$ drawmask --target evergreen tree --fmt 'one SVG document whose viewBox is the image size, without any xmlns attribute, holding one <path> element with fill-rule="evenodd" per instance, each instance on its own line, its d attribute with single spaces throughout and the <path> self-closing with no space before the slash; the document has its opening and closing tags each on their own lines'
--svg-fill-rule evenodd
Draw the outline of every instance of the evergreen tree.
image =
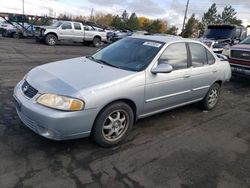
<svg viewBox="0 0 250 188">
<path fill-rule="evenodd" d="M 123 23 L 121 18 L 117 15 L 118 16 L 115 16 L 111 23 L 111 27 L 112 26 L 118 29 L 123 29 L 124 27 L 124 23 Z"/>
<path fill-rule="evenodd" d="M 199 20 L 195 18 L 195 14 L 192 14 L 192 15 L 188 20 L 185 26 L 185 29 L 183 31 L 182 36 L 186 38 L 191 38 L 189 37 L 195 38 L 193 37 L 198 37 L 199 33 L 199 28 L 200 24 Z"/>
<path fill-rule="evenodd" d="M 209 9 L 208 10 L 208 11 L 203 14 L 201 25 L 200 32 L 203 34 L 207 26 L 207 25 L 211 24 L 215 24 L 218 23 L 218 19 L 217 8 L 215 3 L 213 3 Z"/>
<path fill-rule="evenodd" d="M 129 19 L 128 20 L 127 25 L 129 29 L 134 30 L 138 30 L 139 28 L 139 23 L 138 19 L 136 15 L 136 13 L 132 13 Z"/>
<path fill-rule="evenodd" d="M 159 33 L 161 29 L 162 25 L 161 26 L 161 22 L 158 18 L 157 20 L 152 21 L 152 23 L 148 25 L 149 26 L 145 29 L 150 33 Z"/>
<path fill-rule="evenodd" d="M 240 25 L 242 24 L 242 20 L 238 19 L 236 16 L 237 13 L 234 8 L 231 7 L 233 6 L 226 6 L 221 14 L 218 15 L 219 21 L 219 23 L 224 24 L 229 24 Z"/>
<path fill-rule="evenodd" d="M 127 23 L 128 19 L 129 19 L 129 15 L 125 9 L 124 12 L 123 12 L 121 17 L 123 22 Z"/>
<path fill-rule="evenodd" d="M 166 32 L 166 34 L 175 35 L 177 35 L 178 29 L 176 26 L 173 26 L 169 28 Z"/>
</svg>

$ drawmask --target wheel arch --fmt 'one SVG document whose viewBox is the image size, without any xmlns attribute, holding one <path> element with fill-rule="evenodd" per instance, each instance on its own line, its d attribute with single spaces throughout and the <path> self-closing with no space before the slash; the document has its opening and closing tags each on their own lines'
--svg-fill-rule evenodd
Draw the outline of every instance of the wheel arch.
<svg viewBox="0 0 250 188">
<path fill-rule="evenodd" d="M 93 38 L 93 40 L 96 38 L 100 38 L 98 39 L 102 40 L 102 37 L 99 35 L 95 35 Z"/>
<path fill-rule="evenodd" d="M 54 32 L 49 32 L 43 37 L 45 38 L 50 34 L 55 35 L 58 41 L 58 35 Z"/>
<path fill-rule="evenodd" d="M 104 109 L 110 105 L 115 104 L 113 103 L 123 102 L 130 106 L 133 112 L 134 116 L 134 123 L 136 122 L 137 118 L 137 108 L 136 104 L 133 100 L 126 98 L 122 98 L 120 99 L 114 100 L 106 104 L 100 109 L 95 118 L 93 126 L 95 123 L 97 118 Z"/>
<path fill-rule="evenodd" d="M 222 80 L 218 80 L 214 83 L 218 83 L 221 87 L 223 83 L 223 81 Z"/>
</svg>

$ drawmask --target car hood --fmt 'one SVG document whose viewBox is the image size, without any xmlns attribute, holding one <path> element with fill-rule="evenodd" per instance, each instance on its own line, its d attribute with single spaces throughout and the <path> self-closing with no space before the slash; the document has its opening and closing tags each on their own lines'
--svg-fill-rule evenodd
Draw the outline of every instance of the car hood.
<svg viewBox="0 0 250 188">
<path fill-rule="evenodd" d="M 100 64 L 83 57 L 80 58 L 77 58 L 46 64 L 33 69 L 28 73 L 26 80 L 41 93 L 55 93 L 70 96 L 80 96 L 80 90 L 92 88 L 102 84 L 107 83 L 127 77 L 136 73 Z"/>
</svg>

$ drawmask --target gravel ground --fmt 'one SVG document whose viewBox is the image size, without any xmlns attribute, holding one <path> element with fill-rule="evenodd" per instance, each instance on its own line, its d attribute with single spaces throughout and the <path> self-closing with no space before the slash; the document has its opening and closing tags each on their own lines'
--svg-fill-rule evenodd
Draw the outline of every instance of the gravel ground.
<svg viewBox="0 0 250 188">
<path fill-rule="evenodd" d="M 53 61 L 76 57 L 94 53 L 96 48 L 79 45 L 59 45 L 55 47 L 51 47 L 41 44 L 36 44 L 33 40 L 23 39 L 18 40 L 12 39 L 0 38 L 0 188 L 16 187 L 14 188 L 28 187 L 44 188 L 49 187 L 71 188 L 78 187 L 107 187 L 111 188 L 136 187 L 157 187 L 210 188 L 216 187 L 223 188 L 250 187 L 250 81 L 239 78 L 233 78 L 231 82 L 224 85 L 221 100 L 217 108 L 210 112 L 202 111 L 197 104 L 191 105 L 166 112 L 138 121 L 130 135 L 127 142 L 118 147 L 107 149 L 101 148 L 96 145 L 88 138 L 62 142 L 50 141 L 35 134 L 23 126 L 16 114 L 12 98 L 13 88 L 18 81 L 31 69 L 36 66 Z"/>
</svg>

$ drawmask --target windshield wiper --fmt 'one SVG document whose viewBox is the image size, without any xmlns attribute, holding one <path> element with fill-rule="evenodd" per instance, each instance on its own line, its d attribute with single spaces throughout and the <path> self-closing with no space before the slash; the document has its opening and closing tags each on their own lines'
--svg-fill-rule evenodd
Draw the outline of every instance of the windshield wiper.
<svg viewBox="0 0 250 188">
<path fill-rule="evenodd" d="M 85 57 L 96 62 L 102 64 L 117 68 L 121 68 L 120 67 L 109 63 L 107 61 L 99 59 L 96 59 L 92 56 L 87 56 Z"/>
<path fill-rule="evenodd" d="M 121 69 L 119 68 L 121 67 L 108 63 L 107 61 L 99 59 L 95 59 L 96 61 L 101 63 L 102 64 L 107 65 L 113 67 Z"/>
</svg>

